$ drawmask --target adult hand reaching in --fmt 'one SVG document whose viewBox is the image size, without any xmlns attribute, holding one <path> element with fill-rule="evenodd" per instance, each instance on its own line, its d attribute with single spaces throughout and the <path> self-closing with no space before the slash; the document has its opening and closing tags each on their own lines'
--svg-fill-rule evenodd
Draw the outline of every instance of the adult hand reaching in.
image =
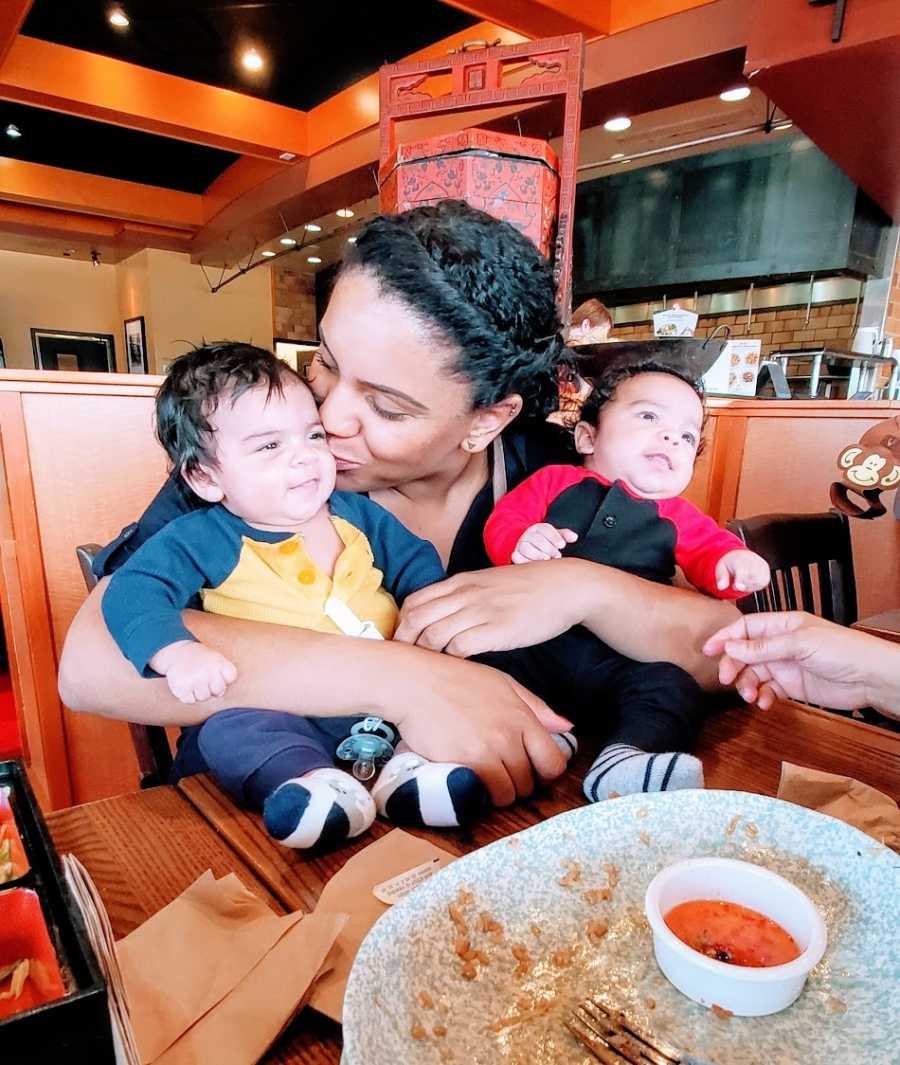
<svg viewBox="0 0 900 1065">
<path fill-rule="evenodd" d="M 790 698 L 838 709 L 855 709 L 871 705 L 891 717 L 900 717 L 900 646 L 852 629 L 842 627 L 803 612 L 748 614 L 716 633 L 706 641 L 703 650 L 709 657 L 720 657 L 719 678 L 723 684 L 734 685 L 745 701 L 766 710 L 778 698 Z"/>
</svg>

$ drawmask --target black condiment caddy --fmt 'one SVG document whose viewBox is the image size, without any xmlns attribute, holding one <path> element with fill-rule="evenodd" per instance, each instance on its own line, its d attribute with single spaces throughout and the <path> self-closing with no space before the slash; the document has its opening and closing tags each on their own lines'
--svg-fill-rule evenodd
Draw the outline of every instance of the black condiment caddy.
<svg viewBox="0 0 900 1065">
<path fill-rule="evenodd" d="M 0 886 L 0 894 L 14 888 L 29 888 L 37 894 L 51 941 L 56 951 L 67 992 L 63 998 L 0 1020 L 0 1063 L 8 1065 L 115 1065 L 106 983 L 88 938 L 82 917 L 65 880 L 58 857 L 22 765 L 17 761 L 0 761 L 0 788 L 10 788 L 10 805 L 29 865 L 25 874 Z"/>
</svg>

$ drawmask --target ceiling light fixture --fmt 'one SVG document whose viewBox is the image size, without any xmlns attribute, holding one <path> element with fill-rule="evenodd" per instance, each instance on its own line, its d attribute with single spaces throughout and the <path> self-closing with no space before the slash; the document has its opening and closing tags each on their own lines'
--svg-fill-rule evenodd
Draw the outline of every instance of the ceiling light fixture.
<svg viewBox="0 0 900 1065">
<path fill-rule="evenodd" d="M 627 130 L 631 127 L 632 123 L 631 119 L 625 116 L 618 116 L 609 120 L 604 123 L 604 128 L 610 132 L 623 132 Z"/>
<path fill-rule="evenodd" d="M 793 127 L 793 123 L 790 119 L 786 121 L 780 122 L 773 127 L 776 131 L 784 131 L 789 129 Z"/>
<path fill-rule="evenodd" d="M 119 7 L 113 7 L 108 14 L 108 22 L 114 27 L 118 29 L 124 29 L 130 27 L 130 21 L 124 11 Z"/>
<path fill-rule="evenodd" d="M 314 255 L 307 256 L 307 262 L 314 265 L 322 264 L 322 258 L 318 256 Z"/>
<path fill-rule="evenodd" d="M 322 227 L 320 224 L 313 222 L 309 222 L 305 224 L 305 229 L 309 232 L 313 233 L 317 233 L 322 231 Z"/>
<path fill-rule="evenodd" d="M 355 244 L 357 241 L 357 237 L 355 236 L 351 236 L 347 238 L 347 243 Z"/>
<path fill-rule="evenodd" d="M 263 250 L 260 255 L 265 258 L 269 258 L 274 257 L 277 253 L 271 250 Z"/>
<path fill-rule="evenodd" d="M 280 243 L 285 246 L 291 247 L 296 245 L 297 242 L 295 238 L 288 236 L 280 238 Z"/>
<path fill-rule="evenodd" d="M 747 86 L 739 86 L 720 93 L 720 99 L 724 102 L 738 102 L 743 100 L 750 96 L 752 90 Z"/>
<path fill-rule="evenodd" d="M 295 153 L 287 151 L 283 151 L 285 152 L 280 153 L 278 157 L 280 161 L 293 161 L 296 157 Z"/>
<path fill-rule="evenodd" d="M 613 154 L 610 158 L 613 160 L 617 160 L 625 158 L 625 153 L 618 152 Z"/>
<path fill-rule="evenodd" d="M 257 72 L 263 69 L 264 64 L 264 60 L 256 48 L 249 48 L 241 55 L 241 62 L 245 69 L 252 72 Z"/>
<path fill-rule="evenodd" d="M 90 253 L 90 257 L 91 263 L 93 267 L 99 267 L 101 264 L 101 254 L 97 249 L 92 249 Z"/>
<path fill-rule="evenodd" d="M 14 123 L 9 123 L 5 129 L 6 136 L 15 139 L 21 138 L 22 134 L 19 128 Z"/>
<path fill-rule="evenodd" d="M 337 217 L 344 218 L 350 218 L 354 217 L 354 211 L 348 207 L 344 207 L 339 209 L 335 212 Z"/>
<path fill-rule="evenodd" d="M 65 257 L 72 257 L 76 255 L 76 249 L 72 248 L 67 248 L 63 250 L 62 255 Z"/>
</svg>

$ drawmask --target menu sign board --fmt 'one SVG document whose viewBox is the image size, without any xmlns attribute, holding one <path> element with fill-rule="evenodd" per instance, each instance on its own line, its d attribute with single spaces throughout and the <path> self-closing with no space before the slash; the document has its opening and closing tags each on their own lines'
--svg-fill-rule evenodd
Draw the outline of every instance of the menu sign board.
<svg viewBox="0 0 900 1065">
<path fill-rule="evenodd" d="M 751 397 L 755 396 L 760 363 L 761 343 L 760 339 L 737 339 L 726 342 L 717 360 L 703 378 L 704 392 L 711 393 Z"/>
</svg>

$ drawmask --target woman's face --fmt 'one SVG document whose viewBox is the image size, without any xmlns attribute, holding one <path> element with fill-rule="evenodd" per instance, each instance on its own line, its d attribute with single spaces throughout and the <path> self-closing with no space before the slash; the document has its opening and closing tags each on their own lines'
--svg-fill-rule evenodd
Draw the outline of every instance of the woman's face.
<svg viewBox="0 0 900 1065">
<path fill-rule="evenodd" d="M 320 415 L 337 465 L 337 489 L 363 491 L 400 486 L 444 471 L 456 455 L 473 422 L 470 385 L 447 372 L 454 360 L 453 350 L 429 337 L 429 332 L 404 303 L 381 293 L 376 279 L 364 269 L 354 269 L 339 276 L 320 326 L 321 345 L 309 368 L 308 381 L 320 406 Z"/>
</svg>

